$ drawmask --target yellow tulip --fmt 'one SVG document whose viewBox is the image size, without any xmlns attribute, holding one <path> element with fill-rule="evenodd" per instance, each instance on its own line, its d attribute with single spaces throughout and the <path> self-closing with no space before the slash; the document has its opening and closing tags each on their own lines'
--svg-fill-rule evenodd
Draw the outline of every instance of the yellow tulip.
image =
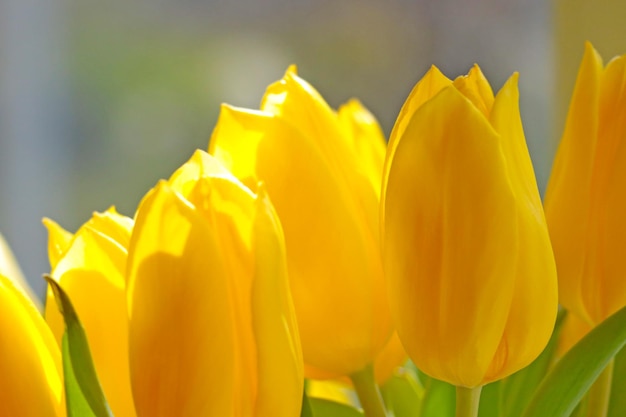
<svg viewBox="0 0 626 417">
<path fill-rule="evenodd" d="M 459 386 L 473 388 L 509 375 L 527 365 L 538 356 L 549 340 L 557 313 L 556 271 L 543 211 L 523 133 L 518 104 L 517 74 L 512 75 L 495 98 L 479 67 L 475 66 L 467 76 L 450 81 L 433 67 L 413 90 L 403 107 L 390 138 L 383 181 L 384 260 L 393 318 L 400 338 L 409 355 L 418 367 L 429 375 Z"/>
<path fill-rule="evenodd" d="M 296 324 L 288 288 L 281 226 L 262 187 L 255 195 L 208 154 L 198 150 L 167 182 L 161 182 L 145 196 L 138 210 L 129 249 L 128 272 L 129 344 L 131 378 L 137 415 L 141 417 L 176 416 L 299 416 L 303 386 L 302 362 Z"/>
<path fill-rule="evenodd" d="M 43 220 L 49 231 L 49 258 L 53 269 L 51 275 L 69 295 L 85 330 L 97 373 L 110 406 L 114 414 L 119 417 L 135 417 L 128 362 L 128 320 L 125 289 L 126 285 L 125 273 L 128 243 L 132 226 L 132 220 L 119 214 L 112 208 L 104 213 L 97 213 L 73 235 L 48 219 Z M 59 345 L 65 328 L 63 319 L 57 308 L 52 292 L 48 290 L 45 315 L 47 321 Z"/>
<path fill-rule="evenodd" d="M 623 254 L 626 249 L 626 217 L 626 149 L 622 146 L 626 132 L 626 92 L 624 88 L 626 76 L 626 55 L 615 58 L 604 68 L 600 57 L 591 45 L 587 44 L 572 98 L 565 128 L 553 166 L 545 198 L 545 210 L 555 255 L 559 279 L 559 297 L 562 305 L 579 316 L 590 325 L 596 325 L 626 304 L 626 259 Z"/>
<path fill-rule="evenodd" d="M 0 387 L 0 415 L 5 416 L 36 417 L 65 417 L 65 411 L 60 351 L 49 329 L 34 305 L 10 279 L 0 273 L 0 368 L 2 372 Z"/>
<path fill-rule="evenodd" d="M 298 322 L 307 377 L 334 377 L 354 373 L 372 362 L 391 336 L 392 326 L 387 303 L 379 241 L 378 206 L 385 146 L 381 130 L 373 117 L 361 104 L 354 100 L 340 108 L 339 112 L 333 111 L 314 88 L 296 75 L 295 67 L 290 67 L 281 81 L 269 86 L 263 99 L 260 111 L 223 106 L 217 125 L 210 140 L 209 151 L 244 183 L 250 185 L 263 180 L 284 228 L 290 284 Z"/>
</svg>

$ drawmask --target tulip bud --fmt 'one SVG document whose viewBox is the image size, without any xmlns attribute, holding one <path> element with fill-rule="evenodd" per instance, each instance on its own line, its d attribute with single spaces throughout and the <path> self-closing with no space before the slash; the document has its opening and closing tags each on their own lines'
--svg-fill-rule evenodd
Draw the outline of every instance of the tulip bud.
<svg viewBox="0 0 626 417">
<path fill-rule="evenodd" d="M 333 111 L 314 88 L 298 76 L 292 66 L 282 79 L 268 87 L 259 111 L 224 106 L 210 142 L 210 152 L 247 185 L 264 182 L 284 228 L 290 284 L 302 343 L 303 354 L 308 376 L 334 377 L 353 373 L 372 363 L 390 337 L 392 330 L 388 309 L 380 254 L 378 214 L 379 191 L 384 153 L 384 140 L 379 127 L 372 115 L 356 101 L 351 101 L 337 112 Z"/>
<path fill-rule="evenodd" d="M 626 55 L 615 58 L 604 67 L 601 58 L 591 45 L 587 44 L 570 105 L 564 132 L 553 166 L 545 198 L 545 210 L 555 255 L 559 280 L 559 296 L 561 304 L 590 325 L 596 325 L 626 304 L 626 258 L 624 254 L 626 250 L 626 217 L 626 149 L 623 145 L 626 132 L 624 117 L 626 113 L 626 91 L 623 86 L 626 75 Z"/>
<path fill-rule="evenodd" d="M 398 334 L 411 359 L 426 374 L 459 386 L 476 387 L 509 375 L 532 362 L 547 344 L 555 321 L 557 310 L 556 272 L 546 225 L 531 163 L 526 146 L 518 106 L 517 74 L 511 77 L 495 98 L 480 69 L 476 65 L 466 77 L 449 80 L 433 67 L 412 91 L 398 118 L 389 142 L 383 182 L 384 260 L 392 313 Z"/>
<path fill-rule="evenodd" d="M 131 378 L 138 417 L 179 416 L 295 416 L 300 412 L 303 384 L 302 358 L 287 281 L 283 239 L 280 224 L 262 187 L 254 194 L 237 180 L 212 157 L 198 150 L 191 160 L 174 173 L 168 182 L 161 182 L 145 196 L 138 210 L 129 248 L 128 274 L 129 342 Z"/>
<path fill-rule="evenodd" d="M 113 413 L 118 417 L 135 417 L 128 363 L 128 320 L 125 289 L 127 284 L 125 274 L 128 243 L 132 226 L 132 220 L 117 213 L 113 207 L 103 213 L 96 213 L 73 235 L 51 220 L 43 219 L 49 231 L 49 240 L 48 245 L 50 262 L 53 267 L 51 275 L 70 297 L 85 330 L 99 379 Z M 51 290 L 49 288 L 46 301 L 45 318 L 60 346 L 65 327 L 64 320 L 58 310 Z"/>
</svg>

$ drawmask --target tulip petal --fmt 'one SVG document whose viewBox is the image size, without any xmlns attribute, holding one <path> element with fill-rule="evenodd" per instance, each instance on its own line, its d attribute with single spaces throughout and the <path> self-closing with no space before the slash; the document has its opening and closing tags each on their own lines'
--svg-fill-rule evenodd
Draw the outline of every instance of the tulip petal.
<svg viewBox="0 0 626 417">
<path fill-rule="evenodd" d="M 499 92 L 491 113 L 492 126 L 499 132 L 513 191 L 521 208 L 518 212 L 518 231 L 521 244 L 518 249 L 514 291 L 505 331 L 489 371 L 486 376 L 487 381 L 500 379 L 526 366 L 538 356 L 547 344 L 553 329 L 556 318 L 558 300 L 556 270 L 549 237 L 531 162 L 525 142 L 520 116 L 516 73 L 507 82 Z"/>
<path fill-rule="evenodd" d="M 63 394 L 60 352 L 51 333 L 39 313 L 25 295 L 4 275 L 0 275 L 0 369 L 2 369 L 2 385 L 0 389 L 0 414 L 6 416 L 37 417 L 65 417 L 65 408 L 63 402 Z"/>
<path fill-rule="evenodd" d="M 455 87 L 467 98 L 468 98 L 488 119 L 494 102 L 494 97 L 493 92 L 486 78 L 479 67 L 475 64 L 466 76 L 460 76 L 455 79 L 454 82 Z"/>
<path fill-rule="evenodd" d="M 70 245 L 73 238 L 73 234 L 67 231 L 54 221 L 48 218 L 44 218 L 43 223 L 48 232 L 48 256 L 51 267 L 51 269 L 54 269 L 56 265 Z"/>
<path fill-rule="evenodd" d="M 363 225 L 368 228 L 372 236 L 369 240 L 378 241 L 379 232 L 378 199 L 381 177 L 380 171 L 373 173 L 370 166 L 362 162 L 354 141 L 350 136 L 345 134 L 338 116 L 311 85 L 296 75 L 295 70 L 291 67 L 281 80 L 269 86 L 262 101 L 261 110 L 279 118 L 297 129 L 301 138 L 318 149 L 334 177 L 334 182 L 343 188 L 343 193 L 352 197 L 347 200 L 350 209 L 354 210 L 353 215 L 362 218 Z M 262 176 L 258 180 L 266 181 Z M 372 174 L 376 177 L 372 181 Z"/>
<path fill-rule="evenodd" d="M 624 144 L 626 137 L 626 56 L 620 56 L 610 61 L 604 71 L 600 87 L 598 138 L 595 150 L 595 159 L 590 200 L 590 216 L 587 252 L 583 281 L 580 291 L 583 301 L 594 324 L 598 324 L 626 304 L 626 281 L 623 274 L 626 269 L 625 249 L 626 223 L 624 216 L 626 209 L 626 150 Z"/>
<path fill-rule="evenodd" d="M 298 336 L 294 308 L 290 297 L 286 266 L 285 245 L 282 236 L 282 230 L 271 204 L 262 187 L 256 201 L 257 210 L 254 227 L 255 267 L 254 281 L 252 291 L 252 316 L 258 355 L 257 361 L 259 380 L 255 417 L 294 416 L 300 412 L 304 380 L 301 349 Z"/>
<path fill-rule="evenodd" d="M 344 126 L 345 136 L 352 140 L 352 146 L 356 152 L 356 156 L 363 166 L 372 188 L 375 192 L 377 199 L 380 198 L 380 191 L 382 170 L 385 156 L 385 139 L 382 131 L 378 123 L 372 114 L 357 100 L 353 99 L 339 108 L 338 115 L 340 123 Z"/>
<path fill-rule="evenodd" d="M 210 152 L 223 162 L 231 172 L 245 184 L 254 187 L 259 179 L 263 180 L 281 221 L 288 250 L 288 270 L 293 299 L 297 314 L 305 361 L 309 365 L 335 373 L 349 374 L 363 367 L 382 349 L 391 332 L 391 323 L 387 312 L 386 297 L 379 296 L 385 291 L 378 245 L 374 232 L 377 227 L 376 203 L 369 204 L 370 216 L 361 215 L 350 193 L 346 191 L 348 182 L 339 180 L 319 147 L 312 138 L 281 118 L 261 112 L 249 111 L 223 106 L 219 121 L 211 139 Z M 371 218 L 369 228 L 364 218 Z M 369 198 L 376 199 L 372 189 Z"/>
<path fill-rule="evenodd" d="M 88 223 L 90 227 L 113 240 L 118 244 L 125 249 L 127 250 L 133 225 L 133 220 L 130 218 L 120 214 L 116 211 L 115 207 L 110 207 L 109 209 L 102 213 L 95 212 Z"/>
<path fill-rule="evenodd" d="M 214 157 L 201 150 L 196 150 L 190 159 L 182 166 L 173 173 L 168 182 L 171 188 L 186 197 L 191 193 L 199 179 L 208 177 L 217 178 L 225 178 L 238 183 L 240 182 Z"/>
<path fill-rule="evenodd" d="M 502 336 L 514 289 L 515 264 L 509 257 L 518 251 L 518 224 L 510 218 L 518 214 L 511 183 L 508 177 L 499 137 L 482 113 L 453 86 L 444 89 L 415 112 L 399 142 L 390 168 L 385 206 L 385 268 L 389 283 L 392 313 L 405 348 L 418 367 L 428 374 L 455 384 L 471 387 L 482 384 Z"/>
<path fill-rule="evenodd" d="M 385 201 L 386 192 L 390 167 L 400 138 L 403 136 L 408 124 L 416 110 L 433 97 L 444 88 L 452 84 L 452 81 L 442 74 L 437 67 L 432 66 L 420 81 L 415 85 L 402 107 L 393 128 L 388 142 L 386 155 L 383 168 L 383 177 L 380 198 L 381 202 Z M 382 203 L 380 207 L 380 218 L 385 219 L 385 204 Z M 380 222 L 384 226 L 384 220 Z"/>
<path fill-rule="evenodd" d="M 85 330 L 97 372 L 107 398 L 115 415 L 121 417 L 135 415 L 131 391 L 127 349 L 128 345 L 128 324 L 125 291 L 126 250 L 112 239 L 91 227 L 90 221 L 77 232 L 68 248 L 52 272 L 52 277 L 70 297 Z M 60 346 L 65 327 L 63 319 L 57 308 L 51 291 L 48 291 L 45 315 L 46 319 Z M 103 226 L 99 219 L 94 225 Z"/>
<path fill-rule="evenodd" d="M 254 268 L 252 251 L 253 221 L 256 212 L 253 194 L 236 180 L 214 177 L 204 177 L 196 180 L 196 184 L 187 197 L 190 203 L 194 205 L 198 213 L 207 221 L 216 237 L 221 252 L 220 256 L 225 267 L 226 279 L 230 287 L 235 337 L 235 379 L 233 383 L 237 409 L 235 411 L 237 415 L 251 415 L 256 396 L 257 366 L 256 344 L 253 332 L 253 314 L 251 304 Z"/>
<path fill-rule="evenodd" d="M 556 261 L 559 279 L 559 301 L 586 321 L 593 322 L 581 298 L 585 264 L 587 260 L 585 248 L 590 229 L 589 223 L 593 165 L 593 161 L 597 145 L 598 117 L 600 90 L 600 81 L 602 73 L 602 59 L 589 43 L 587 44 L 572 98 L 565 129 L 553 166 L 545 197 L 544 208 Z"/>
<path fill-rule="evenodd" d="M 492 125 L 502 138 L 501 144 L 504 153 L 514 190 L 518 192 L 518 198 L 522 201 L 526 200 L 526 204 L 540 219 L 544 218 L 542 205 L 535 178 L 534 170 L 527 146 L 520 115 L 518 81 L 519 76 L 516 72 L 507 81 L 498 94 L 490 113 L 490 121 Z"/>
<path fill-rule="evenodd" d="M 138 212 L 129 250 L 128 272 L 129 346 L 131 378 L 138 417 L 179 416 L 224 416 L 233 415 L 234 336 L 229 287 L 218 239 L 206 219 L 169 187 L 166 182 L 162 182 L 143 199 Z"/>
</svg>

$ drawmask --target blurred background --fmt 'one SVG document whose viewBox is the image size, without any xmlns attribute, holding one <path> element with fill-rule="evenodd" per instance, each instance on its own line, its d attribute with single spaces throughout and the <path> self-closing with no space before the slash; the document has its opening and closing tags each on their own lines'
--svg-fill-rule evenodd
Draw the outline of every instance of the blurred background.
<svg viewBox="0 0 626 417">
<path fill-rule="evenodd" d="M 449 77 L 465 74 L 474 63 L 479 63 L 496 92 L 514 71 L 520 72 L 522 117 L 539 184 L 543 193 L 585 39 L 591 40 L 605 59 L 626 50 L 624 8 L 619 1 L 600 2 L 527 0 L 316 0 L 123 0 L 0 0 L 0 230 L 15 252 L 25 274 L 38 294 L 43 294 L 42 274 L 49 271 L 46 253 L 47 234 L 40 220 L 47 215 L 73 233 L 93 213 L 115 205 L 120 212 L 132 217 L 140 199 L 159 179 L 166 178 L 198 148 L 205 149 L 222 102 L 256 109 L 266 86 L 281 77 L 290 63 L 297 63 L 300 75 L 313 84 L 334 108 L 356 96 L 377 116 L 387 136 L 409 91 L 433 63 Z"/>
</svg>

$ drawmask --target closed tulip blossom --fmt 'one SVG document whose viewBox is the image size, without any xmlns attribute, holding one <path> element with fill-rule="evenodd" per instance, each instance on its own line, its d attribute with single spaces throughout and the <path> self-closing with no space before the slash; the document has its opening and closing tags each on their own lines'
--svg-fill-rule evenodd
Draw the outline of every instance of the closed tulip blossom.
<svg viewBox="0 0 626 417">
<path fill-rule="evenodd" d="M 128 364 L 128 319 L 126 303 L 126 280 L 125 273 L 128 244 L 133 223 L 132 219 L 120 215 L 112 208 L 103 213 L 96 213 L 75 234 L 71 234 L 49 219 L 43 220 L 49 231 L 48 245 L 52 279 L 58 282 L 71 299 L 86 332 L 95 367 L 105 394 L 113 412 L 118 417 L 135 417 Z M 48 290 L 45 317 L 59 345 L 65 330 L 63 318 L 59 312 L 51 290 Z"/>
<path fill-rule="evenodd" d="M 411 359 L 426 374 L 460 387 L 475 388 L 507 376 L 530 364 L 545 347 L 551 334 L 557 313 L 557 294 L 556 271 L 546 224 L 531 162 L 526 146 L 518 106 L 517 74 L 512 76 L 495 97 L 480 69 L 476 65 L 467 75 L 451 81 L 433 67 L 415 87 L 403 107 L 391 135 L 385 166 L 382 201 L 384 262 L 392 312 L 398 334 Z M 457 406 L 468 398 L 457 397 Z"/>
<path fill-rule="evenodd" d="M 129 351 L 132 388 L 138 417 L 179 416 L 254 416 L 291 417 L 300 414 L 303 385 L 302 360 L 295 319 L 287 281 L 283 236 L 279 221 L 263 188 L 254 187 L 256 194 L 243 185 L 212 157 L 198 150 L 192 159 L 175 172 L 168 182 L 162 181 L 144 197 L 138 210 L 129 247 L 127 290 L 129 318 Z"/>
<path fill-rule="evenodd" d="M 554 161 L 545 199 L 545 209 L 557 266 L 559 281 L 559 299 L 562 305 L 580 319 L 579 328 L 590 330 L 626 305 L 626 259 L 624 255 L 626 248 L 626 217 L 626 151 L 623 144 L 626 133 L 626 91 L 624 87 L 626 76 L 626 55 L 616 57 L 604 67 L 601 57 L 588 42 L 580 67 L 560 145 Z M 613 374 L 613 362 L 611 360 L 588 394 L 588 400 L 599 415 L 607 415 Z"/>
<path fill-rule="evenodd" d="M 260 180 L 264 182 L 284 228 L 290 284 L 302 343 L 303 355 L 308 378 L 329 378 L 353 374 L 372 364 L 389 339 L 392 329 L 385 290 L 379 240 L 378 207 L 385 147 L 383 135 L 373 116 L 358 102 L 354 100 L 341 107 L 338 112 L 332 110 L 316 90 L 299 76 L 293 67 L 288 69 L 283 79 L 269 86 L 263 98 L 260 111 L 223 106 L 217 125 L 210 140 L 209 151 L 246 184 L 251 185 Z"/>
<path fill-rule="evenodd" d="M 626 55 L 615 58 L 604 67 L 601 58 L 591 45 L 587 44 L 571 101 L 565 128 L 553 166 L 545 198 L 545 209 L 559 275 L 559 296 L 561 304 L 594 327 L 626 304 L 626 238 L 626 149 L 623 145 L 625 135 L 626 93 L 624 86 L 626 75 Z"/>
</svg>

